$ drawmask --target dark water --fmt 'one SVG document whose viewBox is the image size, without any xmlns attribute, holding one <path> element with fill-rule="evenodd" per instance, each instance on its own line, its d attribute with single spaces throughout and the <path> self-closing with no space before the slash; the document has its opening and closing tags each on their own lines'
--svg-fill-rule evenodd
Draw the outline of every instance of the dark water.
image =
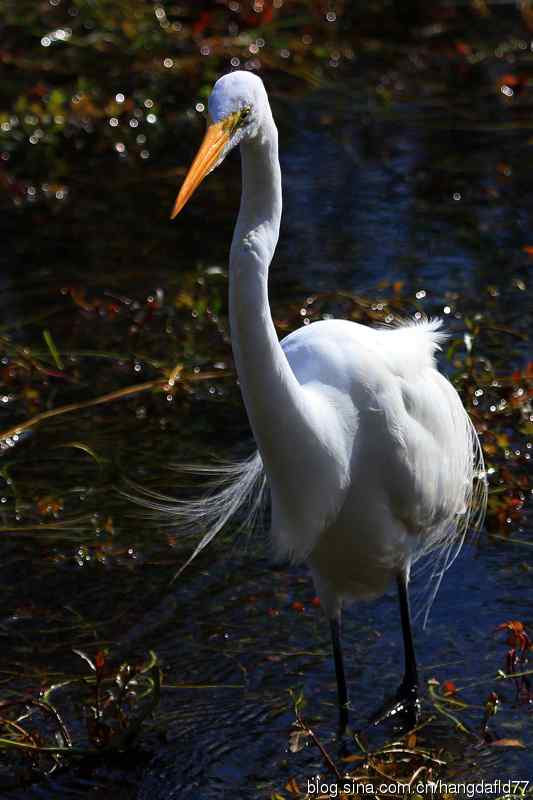
<svg viewBox="0 0 533 800">
<path fill-rule="evenodd" d="M 122 647 L 124 656 L 155 649 L 165 671 L 161 705 L 142 739 L 139 752 L 104 767 L 67 771 L 44 783 L 13 793 L 12 797 L 214 798 L 267 798 L 295 776 L 301 786 L 324 767 L 316 748 L 290 754 L 287 740 L 294 718 L 288 689 L 303 690 L 307 703 L 304 714 L 335 756 L 335 687 L 326 621 L 311 602 L 315 591 L 304 569 L 273 565 L 266 540 L 231 542 L 231 536 L 211 547 L 171 590 L 167 583 L 183 555 L 175 555 L 172 531 L 147 520 L 116 491 L 125 475 L 171 492 L 176 479 L 166 466 L 183 458 L 221 456 L 248 447 L 249 433 L 232 377 L 172 402 L 148 396 L 48 422 L 7 455 L 13 480 L 20 483 L 19 515 L 31 522 L 34 497 L 62 495 L 67 518 L 84 517 L 65 534 L 2 537 L 3 650 L 0 664 L 7 689 L 27 689 L 52 672 L 79 672 L 80 665 L 70 648 Z M 486 286 L 494 287 L 492 312 L 498 324 L 524 335 L 530 323 L 530 298 L 524 289 L 532 207 L 531 126 L 517 116 L 513 126 L 500 126 L 498 100 L 477 108 L 448 96 L 445 107 L 414 102 L 387 111 L 369 106 L 359 85 L 329 89 L 292 103 L 273 98 L 280 125 L 285 211 L 282 234 L 271 277 L 272 303 L 280 320 L 288 306 L 317 290 L 367 293 L 381 281 L 401 282 L 412 308 L 448 314 L 452 329 L 462 337 L 463 325 L 453 309 L 473 315 L 488 302 Z M 112 351 L 124 346 L 124 330 L 96 317 L 76 316 L 59 289 L 82 282 L 95 294 L 145 296 L 162 286 L 169 297 L 201 276 L 224 313 L 225 279 L 211 268 L 224 265 L 238 196 L 238 163 L 234 159 L 201 190 L 184 217 L 171 227 L 164 219 L 173 199 L 173 181 L 154 172 L 125 177 L 116 165 L 98 172 L 79 169 L 66 207 L 32 205 L 10 211 L 2 224 L 15 232 L 4 250 L 2 310 L 15 342 L 39 341 L 40 321 L 17 333 L 16 322 L 59 309 L 46 323 L 63 349 Z M 497 738 L 520 739 L 526 747 L 481 747 L 438 714 L 424 734 L 426 744 L 447 753 L 451 773 L 467 781 L 532 777 L 533 718 L 528 708 L 515 705 L 513 688 L 495 680 L 508 647 L 493 634 L 497 625 L 511 619 L 532 623 L 531 545 L 482 538 L 476 547 L 459 558 L 445 579 L 426 630 L 418 619 L 416 636 L 422 679 L 453 680 L 471 706 L 463 718 L 478 731 L 489 691 L 501 691 L 504 708 L 491 725 Z M 354 726 L 373 712 L 400 681 L 402 659 L 401 636 L 393 593 L 374 603 L 355 606 L 347 614 L 345 637 Z M 81 355 L 82 386 L 67 390 L 79 400 L 155 374 L 146 358 L 137 373 L 127 357 L 114 363 Z M 139 352 L 163 353 L 174 337 L 191 336 L 198 350 L 189 359 L 203 367 L 209 360 L 209 339 L 191 323 L 185 334 L 169 313 L 172 330 L 157 343 L 157 328 L 146 333 Z M 492 354 L 510 371 L 523 365 L 527 347 L 522 338 L 499 333 Z M 103 468 L 77 450 L 56 446 L 83 441 L 110 461 Z M 14 496 L 6 489 L 2 524 L 16 531 Z M 111 542 L 102 531 L 102 519 L 112 516 L 116 528 Z M 191 155 L 176 143 L 175 159 L 182 162 Z M 229 359 L 227 342 L 216 346 Z M 98 555 L 98 541 L 109 548 Z"/>
</svg>

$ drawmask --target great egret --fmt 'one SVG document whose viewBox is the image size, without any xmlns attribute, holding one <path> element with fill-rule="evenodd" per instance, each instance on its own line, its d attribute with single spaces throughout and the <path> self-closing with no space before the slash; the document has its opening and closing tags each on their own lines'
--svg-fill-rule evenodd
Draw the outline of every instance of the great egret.
<svg viewBox="0 0 533 800">
<path fill-rule="evenodd" d="M 175 218 L 205 176 L 221 163 L 230 150 L 240 144 L 242 164 L 242 197 L 230 252 L 229 310 L 233 352 L 241 390 L 258 451 L 253 457 L 225 470 L 226 484 L 220 491 L 192 503 L 177 503 L 177 516 L 205 526 L 207 531 L 189 561 L 209 542 L 237 510 L 248 504 L 254 510 L 262 500 L 265 482 L 271 491 L 271 532 L 279 553 L 309 564 L 322 606 L 330 622 L 338 693 L 340 730 L 344 733 L 348 720 L 348 700 L 341 645 L 340 624 L 343 601 L 380 596 L 394 578 L 397 582 L 405 653 L 405 674 L 390 714 L 405 713 L 411 725 L 419 710 L 417 669 L 411 631 L 408 586 L 411 565 L 432 550 L 438 554 L 434 571 L 435 589 L 462 543 L 467 527 L 481 523 L 486 497 L 483 459 L 477 435 L 455 389 L 435 368 L 434 354 L 445 337 L 438 319 L 374 329 L 341 319 L 314 322 L 278 341 L 269 306 L 267 284 L 269 267 L 277 243 L 282 209 L 282 196 L 277 131 L 262 80 L 252 73 L 237 70 L 218 79 L 210 96 L 208 130 L 178 195 L 171 216 Z"/>
</svg>

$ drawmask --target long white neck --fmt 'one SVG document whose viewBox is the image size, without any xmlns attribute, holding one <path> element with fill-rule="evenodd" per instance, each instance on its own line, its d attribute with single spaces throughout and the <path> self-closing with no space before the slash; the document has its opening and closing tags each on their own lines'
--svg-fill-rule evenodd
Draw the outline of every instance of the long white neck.
<svg viewBox="0 0 533 800">
<path fill-rule="evenodd" d="M 242 393 L 250 422 L 268 472 L 274 472 L 283 447 L 283 439 L 279 432 L 287 426 L 296 437 L 301 417 L 299 402 L 301 389 L 280 346 L 271 316 L 268 299 L 268 270 L 278 239 L 282 206 L 280 169 L 278 157 L 277 130 L 269 112 L 258 136 L 254 140 L 241 143 L 242 175 L 241 204 L 230 253 L 230 299 L 229 306 L 233 351 Z"/>
<path fill-rule="evenodd" d="M 277 338 L 268 303 L 268 269 L 277 243 L 281 213 L 281 179 L 277 148 L 277 131 L 270 114 L 259 135 L 254 141 L 241 144 L 242 166 L 242 192 L 240 209 L 231 247 L 230 262 L 230 321 L 235 362 L 249 419 L 270 483 L 272 498 L 272 522 L 278 541 L 287 552 L 311 552 L 315 540 L 323 528 L 338 512 L 348 481 L 350 457 L 349 447 L 344 460 L 339 458 L 343 442 L 352 440 L 339 427 L 339 419 L 349 418 L 351 405 L 344 415 L 330 413 L 327 402 L 318 403 L 316 396 L 303 388 L 298 381 Z M 315 476 L 312 490 L 307 491 L 310 474 Z M 335 409 L 343 398 L 336 397 Z"/>
</svg>

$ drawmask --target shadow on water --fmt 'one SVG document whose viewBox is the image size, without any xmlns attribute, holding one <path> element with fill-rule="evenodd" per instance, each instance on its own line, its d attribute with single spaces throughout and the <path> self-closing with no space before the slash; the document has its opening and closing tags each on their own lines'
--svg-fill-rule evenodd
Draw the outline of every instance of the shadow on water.
<svg viewBox="0 0 533 800">
<path fill-rule="evenodd" d="M 249 447 L 249 433 L 234 379 L 230 376 L 194 384 L 175 397 L 160 391 L 48 421 L 4 454 L 1 523 L 3 620 L 0 668 L 5 692 L 28 691 L 81 668 L 72 648 L 130 655 L 156 650 L 164 673 L 161 704 L 135 752 L 111 763 L 60 772 L 42 784 L 11 793 L 13 797 L 201 798 L 293 796 L 283 788 L 295 777 L 301 790 L 325 766 L 316 747 L 290 753 L 289 734 L 295 717 L 288 690 L 304 691 L 306 718 L 334 755 L 335 687 L 327 629 L 305 569 L 272 564 L 265 539 L 233 542 L 230 534 L 210 548 L 171 589 L 168 582 L 184 557 L 173 530 L 146 519 L 116 491 L 125 476 L 173 494 L 176 478 L 167 465 L 192 458 L 203 461 Z M 379 108 L 367 102 L 361 83 L 313 92 L 296 101 L 273 97 L 280 124 L 285 214 L 271 281 L 272 303 L 281 332 L 295 323 L 306 297 L 317 291 L 337 293 L 330 310 L 343 310 L 342 293 L 404 298 L 405 312 L 443 313 L 461 346 L 465 320 L 487 312 L 496 328 L 484 352 L 507 374 L 523 368 L 531 310 L 526 289 L 531 212 L 531 127 L 519 118 L 509 127 L 498 97 L 478 106 L 450 95 Z M 238 164 L 236 159 L 213 176 L 177 225 L 162 221 L 173 200 L 174 178 L 116 164 L 92 170 L 97 160 L 71 177 L 73 199 L 63 207 L 35 203 L 7 212 L 15 234 L 5 246 L 1 301 L 3 329 L 10 336 L 3 365 L 7 371 L 2 427 L 60 402 L 79 402 L 136 381 L 160 378 L 161 366 L 181 362 L 190 370 L 231 369 L 225 314 L 225 263 L 239 191 Z M 490 724 L 495 739 L 520 742 L 520 746 L 483 747 L 438 713 L 423 736 L 451 764 L 449 774 L 463 780 L 526 779 L 533 773 L 531 712 L 516 704 L 512 687 L 496 679 L 508 648 L 493 632 L 508 619 L 531 623 L 531 540 L 523 537 L 527 519 L 521 518 L 508 542 L 484 537 L 455 562 L 442 586 L 426 630 L 418 619 L 416 641 L 424 680 L 453 681 L 468 704 L 467 725 L 480 732 L 488 692 L 501 690 L 503 709 Z M 352 607 L 346 621 L 347 666 L 355 721 L 367 718 L 400 681 L 402 650 L 395 598 L 390 593 L 377 602 Z M 39 358 L 44 351 L 42 328 L 50 328 L 68 379 L 55 390 L 53 373 L 19 382 L 27 344 Z M 501 423 L 508 449 L 525 448 L 524 438 Z M 66 531 L 46 525 L 63 518 L 70 522 Z M 51 513 L 34 510 L 44 497 Z"/>
</svg>

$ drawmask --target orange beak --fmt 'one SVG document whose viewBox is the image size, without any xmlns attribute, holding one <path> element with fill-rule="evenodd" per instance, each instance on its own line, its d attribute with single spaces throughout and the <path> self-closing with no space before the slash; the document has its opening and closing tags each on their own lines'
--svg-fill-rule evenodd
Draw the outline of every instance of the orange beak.
<svg viewBox="0 0 533 800">
<path fill-rule="evenodd" d="M 208 127 L 201 145 L 181 187 L 173 208 L 170 219 L 174 219 L 183 208 L 206 175 L 213 170 L 230 138 L 234 127 L 233 114 L 219 123 L 212 123 Z"/>
</svg>

